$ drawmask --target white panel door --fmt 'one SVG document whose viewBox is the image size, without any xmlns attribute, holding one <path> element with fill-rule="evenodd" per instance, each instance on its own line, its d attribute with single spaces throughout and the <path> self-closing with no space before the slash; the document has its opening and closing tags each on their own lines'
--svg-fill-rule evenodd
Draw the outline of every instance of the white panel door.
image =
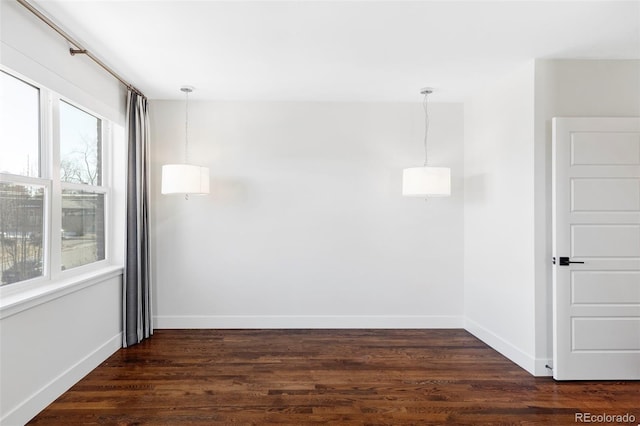
<svg viewBox="0 0 640 426">
<path fill-rule="evenodd" d="M 553 373 L 556 380 L 640 379 L 640 118 L 554 118 L 553 123 L 553 338 Z"/>
</svg>

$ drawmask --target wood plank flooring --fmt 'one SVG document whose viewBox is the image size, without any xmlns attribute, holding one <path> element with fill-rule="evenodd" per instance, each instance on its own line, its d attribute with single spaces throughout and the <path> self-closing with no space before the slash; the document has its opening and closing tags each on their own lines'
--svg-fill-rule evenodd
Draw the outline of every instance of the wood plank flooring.
<svg viewBox="0 0 640 426">
<path fill-rule="evenodd" d="M 80 424 L 139 425 L 283 424 L 388 425 L 412 424 L 421 425 L 506 425 L 510 424 L 545 425 L 576 425 L 575 413 L 622 415 L 629 413 L 640 423 L 640 382 L 555 382 L 550 378 L 534 378 L 464 330 L 157 330 L 152 338 L 134 347 L 120 350 L 54 402 L 29 423 L 35 425 L 76 425 Z"/>
</svg>

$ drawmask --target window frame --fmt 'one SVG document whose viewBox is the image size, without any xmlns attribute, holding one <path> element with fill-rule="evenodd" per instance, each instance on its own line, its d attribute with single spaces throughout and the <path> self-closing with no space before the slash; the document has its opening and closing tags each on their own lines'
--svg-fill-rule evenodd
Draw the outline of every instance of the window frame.
<svg viewBox="0 0 640 426">
<path fill-rule="evenodd" d="M 39 90 L 39 135 L 40 169 L 38 178 L 0 172 L 0 182 L 11 183 L 22 185 L 36 185 L 44 187 L 43 214 L 43 262 L 42 275 L 30 279 L 8 284 L 0 285 L 0 296 L 6 296 L 43 287 L 60 282 L 66 282 L 76 277 L 111 269 L 113 261 L 111 230 L 114 218 L 112 210 L 113 188 L 112 170 L 113 164 L 114 123 L 100 114 L 4 66 L 0 65 L 1 71 Z M 72 189 L 104 195 L 104 259 L 62 270 L 62 190 Z M 101 121 L 101 185 L 90 185 L 62 182 L 60 178 L 60 102 L 64 102 L 92 116 Z"/>
<path fill-rule="evenodd" d="M 110 210 L 110 181 L 110 150 L 106 148 L 111 146 L 111 134 L 112 122 L 82 106 L 70 99 L 58 95 L 54 105 L 54 122 L 58 128 L 53 132 L 54 138 L 53 144 L 54 152 L 52 170 L 57 182 L 60 186 L 57 200 L 60 204 L 54 211 L 58 214 L 56 231 L 58 239 L 55 246 L 59 248 L 59 255 L 57 259 L 57 265 L 52 264 L 61 277 L 67 276 L 77 269 L 80 273 L 104 267 L 110 264 L 109 253 L 110 253 L 109 228 L 111 221 L 108 217 Z M 63 191 L 68 189 L 101 194 L 104 194 L 104 259 L 62 270 L 62 195 Z M 100 154 L 102 163 L 101 178 L 101 185 L 94 185 L 65 182 L 61 181 L 59 166 L 61 162 L 60 149 L 61 144 L 60 137 L 60 105 L 62 101 L 96 118 L 101 121 L 101 139 Z"/>
</svg>

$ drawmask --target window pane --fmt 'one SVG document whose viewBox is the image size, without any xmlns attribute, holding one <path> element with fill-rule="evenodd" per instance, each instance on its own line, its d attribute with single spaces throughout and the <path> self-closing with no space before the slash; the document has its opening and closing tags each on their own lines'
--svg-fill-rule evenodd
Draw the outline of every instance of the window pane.
<svg viewBox="0 0 640 426">
<path fill-rule="evenodd" d="M 62 190 L 62 269 L 68 269 L 105 259 L 104 207 L 105 195 L 100 193 L 70 190 Z"/>
<path fill-rule="evenodd" d="M 43 243 L 44 187 L 35 185 L 28 185 L 0 182 L 0 259 L 1 285 L 8 284 L 41 276 L 43 272 Z"/>
<path fill-rule="evenodd" d="M 38 89 L 4 72 L 0 72 L 0 153 L 0 172 L 35 177 L 40 177 L 40 145 L 39 93 Z"/>
<path fill-rule="evenodd" d="M 60 170 L 61 180 L 65 182 L 96 185 L 101 185 L 102 161 L 101 150 L 102 121 L 96 117 L 85 112 L 65 102 L 60 102 Z"/>
</svg>

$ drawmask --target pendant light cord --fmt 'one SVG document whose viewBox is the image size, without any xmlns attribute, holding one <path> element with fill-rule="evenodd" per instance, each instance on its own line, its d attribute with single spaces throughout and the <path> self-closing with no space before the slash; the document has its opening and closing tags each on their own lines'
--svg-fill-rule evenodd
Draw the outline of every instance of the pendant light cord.
<svg viewBox="0 0 640 426">
<path fill-rule="evenodd" d="M 189 95 L 193 90 L 193 88 L 189 86 L 183 86 L 180 90 L 185 93 L 185 148 L 184 159 L 185 159 L 184 163 L 188 165 L 189 161 L 188 152 L 188 137 L 189 129 L 188 125 L 189 119 Z M 188 192 L 185 196 L 185 200 L 189 200 L 189 195 Z"/>
<path fill-rule="evenodd" d="M 424 94 L 423 107 L 425 114 L 425 122 L 424 143 L 425 157 L 424 166 L 427 166 L 428 159 L 427 150 L 427 141 L 429 126 L 428 103 L 428 96 L 428 92 Z"/>
<path fill-rule="evenodd" d="M 185 115 L 185 164 L 188 164 L 188 129 L 189 107 L 189 91 L 185 91 L 186 98 Z"/>
</svg>

